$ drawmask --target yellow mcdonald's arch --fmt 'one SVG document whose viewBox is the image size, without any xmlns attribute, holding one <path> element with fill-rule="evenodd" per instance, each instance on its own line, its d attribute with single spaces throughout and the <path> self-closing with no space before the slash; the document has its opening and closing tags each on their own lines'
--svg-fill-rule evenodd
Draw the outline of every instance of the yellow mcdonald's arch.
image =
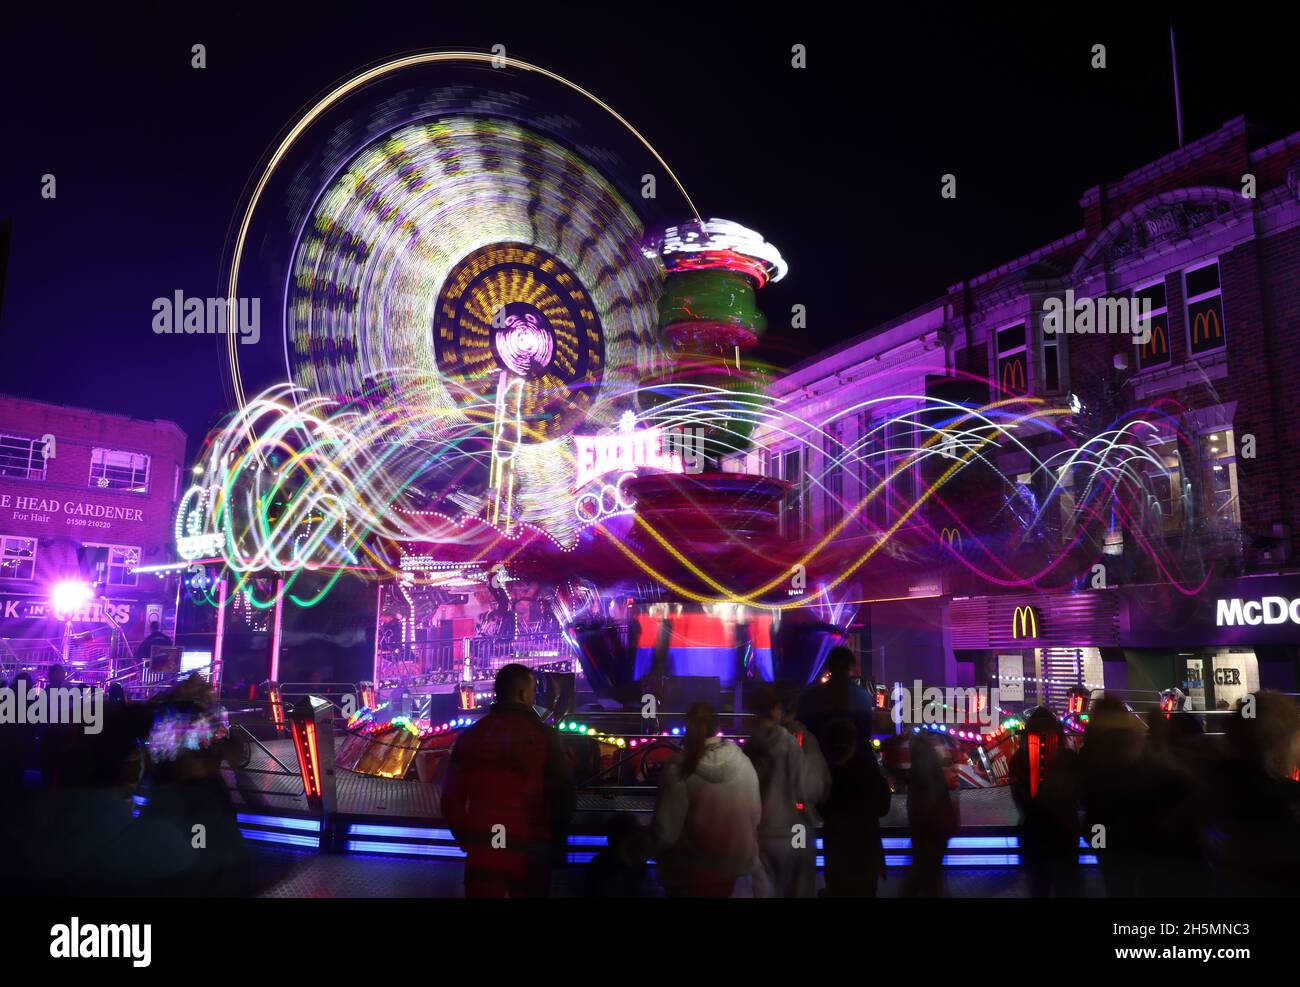
<svg viewBox="0 0 1300 987">
<path fill-rule="evenodd" d="M 1031 606 L 1017 606 L 1013 615 L 1011 635 L 1013 639 L 1024 638 L 1037 638 L 1039 634 L 1037 614 L 1035 609 Z"/>
<path fill-rule="evenodd" d="M 944 527 L 941 532 L 941 545 L 947 545 L 952 547 L 956 550 L 960 551 L 962 544 L 962 540 L 960 532 L 956 528 L 948 527 Z"/>
<path fill-rule="evenodd" d="M 1193 324 L 1193 343 L 1200 341 L 1203 332 L 1206 340 L 1212 338 L 1222 338 L 1222 329 L 1218 314 L 1213 308 L 1196 314 Z M 1212 324 L 1213 332 L 1211 337 L 1211 322 Z"/>
<path fill-rule="evenodd" d="M 1168 354 L 1168 341 L 1164 326 L 1160 324 L 1154 324 L 1151 329 L 1151 334 L 1142 347 L 1142 357 L 1149 357 L 1159 353 Z M 1159 340 L 1159 346 L 1155 345 Z"/>
<path fill-rule="evenodd" d="M 1027 385 L 1024 358 L 1010 359 L 1002 368 L 1002 377 L 1001 382 L 1003 390 L 1009 391 L 1017 388 L 1017 381 L 1020 390 L 1025 390 Z"/>
</svg>

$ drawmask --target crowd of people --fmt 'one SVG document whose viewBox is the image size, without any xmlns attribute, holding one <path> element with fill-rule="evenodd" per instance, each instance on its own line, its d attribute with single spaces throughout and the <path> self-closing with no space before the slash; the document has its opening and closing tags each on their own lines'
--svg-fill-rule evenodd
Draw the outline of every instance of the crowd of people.
<svg viewBox="0 0 1300 987">
<path fill-rule="evenodd" d="M 1227 718 L 1224 738 L 1207 737 L 1200 719 L 1189 712 L 1153 712 L 1144 724 L 1122 701 L 1103 697 L 1095 701 L 1082 744 L 1069 744 L 1059 719 L 1045 706 L 1031 711 L 1010 771 L 1011 794 L 1020 812 L 1020 852 L 1033 896 L 1076 896 L 1084 890 L 1081 854 L 1096 856 L 1106 896 L 1290 895 L 1300 886 L 1300 782 L 1292 776 L 1300 759 L 1300 717 L 1291 698 L 1266 691 L 1253 695 Z M 701 701 L 687 710 L 682 748 L 662 768 L 652 821 L 645 827 L 628 814 L 614 814 L 605 847 L 588 866 L 584 890 L 588 896 L 653 895 L 649 864 L 669 897 L 730 897 L 747 877 L 755 897 L 873 897 L 886 873 L 880 821 L 890 811 L 892 794 L 871 747 L 873 695 L 853 682 L 853 652 L 839 647 L 828 656 L 826 679 L 801 693 L 793 711 L 770 686 L 758 690 L 750 704 L 753 725 L 743 746 L 722 736 L 716 710 Z M 561 853 L 575 794 L 558 739 L 530 706 L 535 684 L 527 667 L 512 664 L 501 671 L 496 707 L 465 734 L 452 753 L 443 807 L 454 834 L 467 851 L 466 894 L 530 897 L 549 893 L 552 863 Z M 961 822 L 938 749 L 924 731 L 910 738 L 905 800 L 912 860 L 899 874 L 901 896 L 933 897 L 945 894 L 943 857 Z M 816 860 L 824 856 L 824 887 L 819 893 Z"/>
<path fill-rule="evenodd" d="M 746 876 L 756 897 L 811 897 L 817 895 L 817 856 L 823 855 L 827 896 L 873 896 L 884 870 L 880 819 L 889 811 L 892 796 L 871 744 L 874 701 L 852 678 L 856 658 L 847 648 L 836 648 L 827 658 L 827 678 L 801 694 L 794 708 L 772 687 L 758 689 L 750 706 L 754 724 L 743 747 L 722 735 L 716 710 L 706 702 L 693 703 L 686 713 L 682 749 L 663 765 L 651 824 L 642 827 L 628 813 L 613 816 L 606 846 L 588 866 L 584 890 L 590 896 L 628 896 L 654 893 L 647 874 L 651 858 L 664 892 L 671 897 L 730 897 Z M 529 668 L 509 664 L 497 675 L 497 704 L 459 739 L 452 753 L 442 793 L 443 814 L 466 855 L 465 889 L 468 896 L 539 896 L 549 892 L 552 864 L 563 851 L 566 827 L 574 805 L 574 787 L 557 734 L 545 726 L 531 705 L 537 687 Z M 936 757 L 931 764 L 921 756 L 923 778 L 914 808 L 922 860 L 904 893 L 925 894 L 938 890 L 942 851 L 956 816 Z"/>
<path fill-rule="evenodd" d="M 1094 701 L 1082 743 L 1070 743 L 1056 715 L 1042 707 L 1030 711 L 1010 769 L 1010 792 L 1020 813 L 1019 850 L 1033 896 L 1075 896 L 1085 890 L 1080 854 L 1095 855 L 1107 897 L 1292 895 L 1300 884 L 1300 720 L 1292 698 L 1262 690 L 1223 717 L 1223 736 L 1207 736 L 1200 718 L 1188 712 L 1153 711 L 1144 722 L 1116 698 Z M 590 897 L 652 896 L 661 891 L 671 897 L 731 897 L 746 879 L 755 897 L 873 897 L 886 873 L 881 826 L 894 798 L 871 745 L 874 696 L 853 681 L 853 652 L 839 647 L 828 655 L 826 678 L 794 697 L 762 684 L 750 694 L 751 725 L 742 744 L 724 736 L 714 707 L 699 701 L 687 709 L 682 747 L 662 764 L 652 820 L 644 826 L 631 813 L 613 813 L 605 845 L 586 868 L 583 891 Z M 108 692 L 101 730 L 69 724 L 0 726 L 0 844 L 11 848 L 11 865 L 0 872 L 0 894 L 239 895 L 252 891 L 251 863 L 220 766 L 233 754 L 215 695 L 198 675 L 145 703 L 128 703 L 119 686 Z M 563 859 L 577 796 L 569 750 L 536 711 L 537 679 L 528 667 L 511 663 L 496 676 L 496 703 L 454 744 L 441 792 L 441 812 L 465 856 L 465 895 L 472 897 L 544 897 L 550 893 L 554 864 Z M 960 819 L 938 750 L 926 731 L 910 738 L 905 800 L 912 861 L 897 873 L 900 896 L 931 897 L 945 894 L 943 858 Z M 63 668 L 53 665 L 44 684 L 23 673 L 7 686 L 28 693 L 67 685 Z M 817 857 L 823 857 L 824 884 L 819 892 Z"/>
<path fill-rule="evenodd" d="M 1076 752 L 1065 743 L 1061 724 L 1050 710 L 1039 708 L 1026 719 L 1026 735 L 1011 766 L 1012 791 L 1022 815 L 1021 850 L 1035 896 L 1074 896 L 1082 890 L 1080 851 L 1096 855 L 1107 897 L 1294 895 L 1300 886 L 1300 783 L 1294 776 L 1300 757 L 1300 720 L 1293 700 L 1276 692 L 1262 691 L 1242 701 L 1224 720 L 1223 738 L 1207 736 L 1201 719 L 1188 711 L 1152 711 L 1142 723 L 1121 701 L 1103 696 L 1093 703 L 1083 741 Z M 1035 737 L 1036 765 L 1028 737 Z"/>
</svg>

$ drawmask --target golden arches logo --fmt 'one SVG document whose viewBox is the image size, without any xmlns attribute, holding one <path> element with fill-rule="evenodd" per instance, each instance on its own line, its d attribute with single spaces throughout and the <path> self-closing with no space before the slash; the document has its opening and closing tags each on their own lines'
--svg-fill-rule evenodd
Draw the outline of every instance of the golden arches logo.
<svg viewBox="0 0 1300 987">
<path fill-rule="evenodd" d="M 1001 380 L 1002 390 L 1007 391 L 1019 390 L 1024 391 L 1027 387 L 1025 364 L 1023 358 L 1016 358 L 1008 361 L 1002 368 Z"/>
<path fill-rule="evenodd" d="M 1167 335 L 1163 324 L 1157 323 L 1151 326 L 1149 339 L 1142 345 L 1141 354 L 1144 358 L 1154 356 L 1158 354 L 1167 355 L 1169 351 Z"/>
<path fill-rule="evenodd" d="M 1209 309 L 1199 313 L 1194 317 L 1192 339 L 1194 343 L 1200 342 L 1203 334 L 1206 341 L 1212 338 L 1222 338 L 1222 326 L 1217 311 Z"/>
<path fill-rule="evenodd" d="M 948 546 L 958 553 L 962 548 L 962 537 L 958 529 L 950 527 L 944 527 L 941 532 L 940 539 L 940 547 Z"/>
<path fill-rule="evenodd" d="M 1013 639 L 1026 638 L 1037 638 L 1039 634 L 1038 620 L 1036 610 L 1031 606 L 1017 606 L 1013 615 L 1011 634 Z"/>
</svg>

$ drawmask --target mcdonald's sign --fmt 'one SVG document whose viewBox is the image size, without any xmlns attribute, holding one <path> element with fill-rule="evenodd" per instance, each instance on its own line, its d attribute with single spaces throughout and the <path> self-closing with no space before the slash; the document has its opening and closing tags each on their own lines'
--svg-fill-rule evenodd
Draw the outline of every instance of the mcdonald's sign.
<svg viewBox="0 0 1300 987">
<path fill-rule="evenodd" d="M 1168 355 L 1169 351 L 1167 334 L 1163 323 L 1152 323 L 1150 331 L 1150 336 L 1141 348 L 1141 355 L 1145 360 L 1159 355 L 1164 356 Z"/>
<path fill-rule="evenodd" d="M 1039 634 L 1039 628 L 1037 611 L 1031 606 L 1017 606 L 1013 614 L 1011 634 L 1013 639 L 1026 638 L 1037 638 Z"/>
<path fill-rule="evenodd" d="M 940 547 L 949 546 L 955 551 L 960 552 L 962 547 L 962 538 L 960 533 L 956 528 L 948 527 L 944 527 L 941 532 L 940 541 Z"/>
<path fill-rule="evenodd" d="M 1026 391 L 1027 385 L 1025 363 L 1023 355 L 1008 360 L 1003 366 L 1001 373 L 1001 386 L 1004 391 Z"/>
<path fill-rule="evenodd" d="M 1210 308 L 1195 314 L 1193 322 L 1192 341 L 1194 346 L 1202 340 L 1208 341 L 1212 339 L 1222 339 L 1222 328 L 1219 316 L 1215 309 Z"/>
</svg>

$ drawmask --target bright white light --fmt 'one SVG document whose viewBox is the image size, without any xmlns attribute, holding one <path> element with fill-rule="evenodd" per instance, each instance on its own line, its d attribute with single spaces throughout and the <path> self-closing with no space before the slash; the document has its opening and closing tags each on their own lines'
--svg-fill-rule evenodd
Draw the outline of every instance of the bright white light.
<svg viewBox="0 0 1300 987">
<path fill-rule="evenodd" d="M 93 591 L 87 583 L 79 580 L 67 580 L 58 583 L 53 587 L 50 599 L 56 614 L 61 615 L 76 612 L 93 598 Z"/>
</svg>

